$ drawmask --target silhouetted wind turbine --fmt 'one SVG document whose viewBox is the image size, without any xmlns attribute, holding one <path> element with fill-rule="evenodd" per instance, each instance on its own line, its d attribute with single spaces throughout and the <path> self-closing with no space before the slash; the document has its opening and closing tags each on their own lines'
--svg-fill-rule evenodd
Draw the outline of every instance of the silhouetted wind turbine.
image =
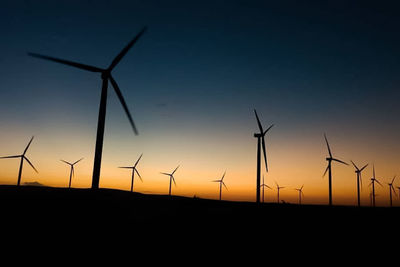
<svg viewBox="0 0 400 267">
<path fill-rule="evenodd" d="M 223 199 L 222 198 L 222 186 L 224 186 L 227 190 L 227 188 L 223 180 L 225 176 L 226 172 L 227 171 L 225 171 L 221 179 L 219 180 L 215 180 L 211 182 L 218 182 L 219 184 L 220 189 L 219 192 L 219 200 Z"/>
<path fill-rule="evenodd" d="M 18 176 L 17 186 L 20 186 L 21 179 L 22 173 L 23 163 L 25 159 L 32 168 L 33 168 L 36 173 L 39 173 L 30 161 L 25 155 L 34 138 L 33 136 L 32 136 L 22 155 L 9 156 L 1 157 L 0 158 L 1 159 L 16 158 L 20 158 L 20 164 Z"/>
<path fill-rule="evenodd" d="M 389 187 L 390 199 L 390 207 L 392 207 L 392 189 L 393 191 L 393 192 L 396 196 L 395 187 L 394 189 L 393 183 L 396 178 L 396 177 L 395 175 L 390 183 L 388 183 Z"/>
<path fill-rule="evenodd" d="M 74 165 L 81 161 L 82 160 L 84 159 L 82 158 L 77 161 L 73 163 L 68 162 L 64 160 L 59 160 L 61 161 L 69 165 L 70 165 L 70 173 L 69 184 L 69 188 L 71 188 L 71 184 L 72 178 L 74 175 Z"/>
<path fill-rule="evenodd" d="M 357 176 L 357 201 L 359 208 L 360 206 L 360 184 L 362 188 L 362 185 L 361 172 L 369 165 L 367 164 L 363 167 L 360 170 L 352 160 L 351 162 L 355 168 L 355 172 Z"/>
<path fill-rule="evenodd" d="M 371 179 L 370 187 L 372 184 L 372 206 L 375 207 L 375 196 L 376 198 L 375 191 L 375 182 L 376 182 L 381 186 L 383 185 L 376 179 L 375 174 L 375 169 L 373 164 L 373 177 Z"/>
<path fill-rule="evenodd" d="M 171 173 L 170 174 L 168 173 L 162 173 L 162 172 L 160 173 L 166 175 L 170 177 L 169 190 L 169 194 L 171 197 L 171 192 L 172 180 L 174 183 L 176 187 L 176 183 L 173 174 L 174 176 L 174 174 L 179 167 L 179 165 L 178 165 L 175 170 Z"/>
<path fill-rule="evenodd" d="M 98 189 L 99 187 L 100 174 L 103 144 L 107 99 L 107 95 L 108 81 L 110 81 L 123 107 L 136 136 L 138 132 L 126 103 L 118 86 L 111 74 L 112 71 L 130 49 L 142 35 L 145 32 L 146 28 L 145 26 L 121 51 L 114 59 L 111 63 L 108 68 L 105 69 L 75 62 L 39 54 L 33 53 L 28 53 L 30 56 L 43 59 L 48 60 L 67 65 L 88 71 L 93 72 L 101 73 L 102 83 L 102 87 L 99 111 L 98 120 L 94 161 L 92 184 L 92 189 Z"/>
<path fill-rule="evenodd" d="M 264 204 L 264 191 L 265 187 L 270 188 L 268 189 L 273 189 L 271 187 L 264 183 L 264 174 L 263 176 L 263 182 L 260 186 L 262 187 L 262 201 Z"/>
<path fill-rule="evenodd" d="M 276 182 L 277 192 L 277 203 L 281 203 L 279 202 L 280 200 L 280 189 L 286 188 L 284 187 L 280 187 L 278 183 L 276 181 L 275 184 Z"/>
<path fill-rule="evenodd" d="M 256 191 L 256 202 L 260 204 L 260 188 L 261 180 L 260 176 L 261 166 L 261 145 L 262 143 L 262 147 L 265 164 L 266 170 L 268 172 L 267 158 L 266 154 L 265 137 L 266 133 L 274 126 L 273 124 L 268 128 L 264 131 L 262 125 L 260 121 L 257 113 L 255 109 L 254 110 L 260 132 L 254 134 L 254 137 L 257 138 L 257 170 Z"/>
<path fill-rule="evenodd" d="M 328 150 L 329 155 L 330 156 L 325 159 L 328 161 L 328 165 L 323 175 L 324 176 L 325 176 L 327 171 L 329 171 L 329 204 L 331 207 L 332 203 L 332 165 L 331 167 L 332 161 L 335 161 L 343 164 L 348 165 L 347 163 L 338 159 L 334 158 L 333 158 L 329 144 L 325 133 L 324 136 Z"/>
<path fill-rule="evenodd" d="M 299 205 L 301 205 L 302 196 L 304 196 L 303 189 L 304 185 L 302 185 L 301 188 L 295 189 L 295 190 L 299 192 Z"/>
<path fill-rule="evenodd" d="M 134 178 L 135 171 L 139 177 L 141 181 L 143 181 L 140 174 L 137 169 L 137 165 L 142 157 L 143 154 L 142 153 L 134 165 L 129 167 L 118 167 L 121 168 L 128 169 L 132 169 L 131 188 L 131 192 L 133 192 Z"/>
</svg>

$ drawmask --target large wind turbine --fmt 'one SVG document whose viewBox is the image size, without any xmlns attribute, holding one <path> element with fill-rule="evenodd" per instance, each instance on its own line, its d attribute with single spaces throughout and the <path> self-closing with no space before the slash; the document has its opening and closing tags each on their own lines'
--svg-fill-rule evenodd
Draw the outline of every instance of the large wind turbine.
<svg viewBox="0 0 400 267">
<path fill-rule="evenodd" d="M 218 182 L 219 184 L 219 200 L 223 199 L 222 198 L 222 186 L 224 186 L 227 190 L 227 187 L 224 182 L 224 180 L 223 182 L 226 172 L 227 171 L 225 171 L 221 179 L 219 180 L 215 180 L 211 182 Z"/>
<path fill-rule="evenodd" d="M 171 196 L 171 191 L 172 183 L 173 181 L 176 187 L 176 183 L 173 174 L 174 176 L 174 174 L 179 167 L 179 165 L 178 165 L 175 170 L 171 173 L 170 174 L 168 173 L 162 173 L 162 172 L 160 173 L 166 175 L 170 177 L 169 190 L 169 196 Z"/>
<path fill-rule="evenodd" d="M 266 133 L 274 126 L 273 124 L 268 128 L 264 131 L 262 125 L 260 121 L 257 113 L 255 109 L 254 111 L 260 132 L 254 134 L 254 137 L 257 138 L 257 170 L 256 191 L 256 202 L 260 204 L 260 183 L 261 179 L 260 175 L 261 167 L 261 144 L 262 146 L 263 153 L 265 164 L 266 170 L 268 173 L 267 157 L 266 155 L 265 138 Z"/>
<path fill-rule="evenodd" d="M 135 134 L 137 135 L 138 133 L 129 110 L 120 90 L 116 82 L 112 76 L 111 73 L 128 51 L 137 41 L 145 31 L 147 27 L 144 27 L 120 52 L 106 69 L 57 58 L 34 53 L 28 53 L 30 56 L 56 62 L 92 72 L 101 73 L 102 87 L 99 111 L 98 120 L 95 152 L 92 182 L 92 189 L 98 189 L 99 187 L 102 153 L 104 133 L 107 101 L 107 94 L 108 82 L 109 80 L 123 107 L 132 127 Z"/>
<path fill-rule="evenodd" d="M 372 176 L 370 186 L 372 186 L 372 206 L 375 207 L 375 196 L 376 198 L 375 189 L 375 182 L 376 182 L 381 186 L 383 185 L 376 179 L 375 174 L 375 169 L 373 164 L 373 178 Z"/>
<path fill-rule="evenodd" d="M 395 189 L 393 185 L 393 183 L 396 178 L 396 177 L 395 175 L 389 184 L 388 182 L 389 187 L 390 199 L 390 207 L 392 207 L 392 190 L 393 192 L 396 196 L 396 192 Z"/>
<path fill-rule="evenodd" d="M 301 188 L 294 189 L 299 192 L 299 205 L 301 205 L 302 196 L 304 196 L 303 189 L 304 185 L 302 185 Z"/>
<path fill-rule="evenodd" d="M 361 172 L 369 165 L 367 164 L 360 169 L 359 169 L 355 163 L 351 160 L 351 162 L 353 165 L 355 169 L 355 172 L 357 176 L 357 201 L 359 208 L 360 206 L 360 185 L 362 188 L 362 185 Z"/>
<path fill-rule="evenodd" d="M 68 161 L 63 160 L 59 160 L 61 161 L 69 165 L 70 165 L 70 171 L 69 184 L 69 188 L 71 188 L 71 184 L 72 178 L 74 175 L 74 165 L 81 161 L 82 160 L 84 159 L 82 158 L 77 161 L 73 163 L 68 162 Z"/>
<path fill-rule="evenodd" d="M 262 179 L 263 183 L 259 186 L 262 187 L 262 201 L 264 204 L 264 191 L 265 187 L 270 188 L 268 189 L 273 189 L 271 187 L 264 183 L 264 174 L 263 177 L 263 181 Z"/>
<path fill-rule="evenodd" d="M 133 166 L 125 167 L 118 167 L 121 168 L 128 169 L 132 169 L 131 184 L 131 192 L 133 192 L 134 178 L 135 171 L 139 177 L 141 181 L 143 181 L 140 174 L 137 169 L 137 165 L 142 157 L 143 154 L 142 153 L 136 162 Z"/>
<path fill-rule="evenodd" d="M 29 165 L 33 168 L 36 173 L 39 173 L 30 161 L 25 155 L 28 149 L 32 142 L 34 137 L 32 136 L 22 155 L 9 156 L 1 157 L 0 158 L 1 159 L 16 158 L 20 158 L 20 164 L 19 171 L 18 175 L 17 186 L 20 186 L 21 179 L 22 173 L 23 163 L 25 159 Z"/>
<path fill-rule="evenodd" d="M 324 136 L 326 143 L 328 149 L 329 157 L 326 158 L 326 161 L 328 161 L 328 165 L 323 175 L 324 177 L 329 170 L 329 206 L 332 206 L 332 165 L 331 167 L 332 161 L 335 161 L 343 164 L 348 165 L 347 163 L 338 159 L 334 158 L 333 158 L 329 144 L 325 133 Z"/>
</svg>

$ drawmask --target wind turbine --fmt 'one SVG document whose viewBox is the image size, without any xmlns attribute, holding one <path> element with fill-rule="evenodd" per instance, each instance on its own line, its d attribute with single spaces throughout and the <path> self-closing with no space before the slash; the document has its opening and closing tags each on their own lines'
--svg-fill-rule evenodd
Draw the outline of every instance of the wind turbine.
<svg viewBox="0 0 400 267">
<path fill-rule="evenodd" d="M 262 147 L 265 164 L 266 170 L 268 173 L 267 157 L 266 155 L 265 138 L 266 133 L 274 126 L 273 124 L 268 128 L 264 131 L 260 121 L 257 113 L 255 109 L 254 110 L 260 132 L 254 134 L 254 137 L 257 138 L 257 170 L 256 191 L 256 202 L 260 204 L 260 183 L 261 177 L 260 179 L 261 163 L 261 145 L 262 143 Z"/>
<path fill-rule="evenodd" d="M 84 159 L 82 158 L 77 161 L 73 163 L 71 163 L 61 159 L 60 161 L 61 161 L 69 165 L 70 165 L 70 173 L 69 184 L 69 188 L 71 188 L 71 184 L 72 178 L 74 175 L 74 165 L 76 164 L 82 160 Z"/>
<path fill-rule="evenodd" d="M 347 163 L 338 159 L 334 158 L 333 158 L 329 144 L 325 133 L 324 136 L 326 143 L 328 149 L 329 157 L 326 158 L 326 161 L 328 161 L 328 165 L 323 175 L 323 177 L 325 176 L 328 171 L 329 171 L 329 206 L 332 206 L 332 165 L 331 165 L 333 160 L 334 161 L 347 165 L 348 165 Z"/>
<path fill-rule="evenodd" d="M 355 169 L 355 172 L 357 176 L 357 201 L 359 208 L 360 206 L 360 184 L 362 190 L 362 185 L 361 172 L 369 165 L 367 164 L 360 169 L 359 169 L 355 163 L 351 160 L 351 162 L 353 165 Z"/>
<path fill-rule="evenodd" d="M 371 179 L 370 187 L 372 184 L 372 206 L 375 207 L 375 196 L 376 198 L 375 191 L 375 182 L 376 182 L 381 186 L 383 185 L 376 179 L 375 174 L 375 169 L 373 164 L 373 177 Z"/>
<path fill-rule="evenodd" d="M 99 111 L 98 120 L 94 161 L 92 181 L 92 189 L 98 189 L 99 185 L 103 143 L 105 123 L 107 100 L 107 95 L 108 81 L 110 81 L 121 103 L 136 136 L 138 132 L 126 103 L 118 86 L 111 74 L 112 71 L 117 65 L 129 50 L 133 46 L 146 30 L 145 26 L 120 52 L 106 69 L 57 58 L 35 53 L 28 53 L 29 56 L 52 61 L 81 69 L 92 72 L 99 73 L 101 74 L 102 83 L 102 87 Z"/>
<path fill-rule="evenodd" d="M 304 196 L 303 189 L 304 185 L 302 185 L 301 188 L 295 189 L 295 190 L 299 192 L 299 205 L 301 205 L 302 196 Z"/>
<path fill-rule="evenodd" d="M 278 183 L 276 181 L 275 184 L 276 182 L 277 192 L 277 202 L 279 205 L 280 201 L 279 203 L 280 199 L 280 189 L 286 188 L 284 187 L 280 187 Z"/>
<path fill-rule="evenodd" d="M 141 181 L 143 181 L 140 174 L 137 169 L 136 167 L 142 157 L 143 154 L 142 153 L 134 165 L 129 167 L 118 167 L 121 168 L 128 169 L 132 169 L 131 188 L 131 192 L 133 192 L 134 178 L 135 171 L 139 177 Z"/>
<path fill-rule="evenodd" d="M 264 174 L 263 176 L 263 182 L 260 186 L 262 187 L 262 201 L 264 204 L 264 191 L 265 187 L 270 188 L 268 189 L 273 189 L 271 187 L 264 183 Z"/>
<path fill-rule="evenodd" d="M 0 158 L 1 159 L 16 158 L 20 158 L 20 164 L 18 176 L 17 186 L 20 186 L 21 179 L 22 173 L 23 163 L 25 159 L 29 165 L 33 168 L 36 173 L 39 173 L 30 161 L 25 155 L 34 138 L 33 136 L 32 136 L 22 155 L 9 156 L 1 157 Z"/>
<path fill-rule="evenodd" d="M 396 177 L 395 175 L 390 183 L 388 183 L 389 187 L 390 199 L 390 207 L 392 207 L 392 190 L 394 194 L 397 195 L 395 189 L 393 185 L 393 183 L 396 178 Z"/>
<path fill-rule="evenodd" d="M 221 179 L 219 180 L 215 180 L 211 182 L 218 182 L 219 184 L 220 189 L 219 192 L 219 200 L 223 199 L 222 198 L 222 186 L 224 186 L 227 190 L 227 188 L 223 180 L 225 176 L 226 172 L 227 171 L 225 171 Z"/>
<path fill-rule="evenodd" d="M 178 165 L 175 170 L 171 173 L 170 174 L 168 173 L 162 173 L 162 172 L 160 173 L 166 175 L 170 177 L 169 190 L 169 196 L 171 196 L 171 192 L 172 180 L 174 183 L 176 187 L 176 183 L 173 174 L 174 176 L 174 174 L 179 167 L 179 165 Z"/>
</svg>

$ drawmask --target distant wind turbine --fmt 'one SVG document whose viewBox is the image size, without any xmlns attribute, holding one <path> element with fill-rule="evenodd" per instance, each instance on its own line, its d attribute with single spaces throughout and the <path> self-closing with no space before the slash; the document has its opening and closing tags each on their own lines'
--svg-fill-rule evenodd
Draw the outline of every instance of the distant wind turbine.
<svg viewBox="0 0 400 267">
<path fill-rule="evenodd" d="M 357 166 L 352 160 L 351 162 L 355 168 L 355 172 L 357 176 L 357 201 L 359 208 L 360 206 L 360 185 L 362 190 L 362 185 L 361 172 L 369 165 L 367 164 L 360 169 Z"/>
<path fill-rule="evenodd" d="M 254 110 L 260 132 L 254 134 L 254 137 L 257 138 L 257 169 L 256 190 L 256 202 L 260 204 L 260 189 L 261 179 L 260 175 L 261 167 L 261 144 L 265 163 L 266 171 L 267 173 L 268 171 L 267 157 L 266 153 L 265 138 L 266 133 L 274 126 L 273 124 L 268 128 L 264 131 L 262 125 L 260 121 L 257 113 L 255 109 Z"/>
<path fill-rule="evenodd" d="M 175 184 L 176 187 L 176 184 L 174 176 L 173 176 L 176 171 L 179 167 L 179 165 L 178 165 L 175 170 L 172 173 L 168 174 L 170 173 L 165 173 L 161 172 L 161 174 L 166 175 L 170 177 L 169 190 L 169 196 L 171 196 L 171 192 L 172 182 Z"/>
<path fill-rule="evenodd" d="M 218 182 L 219 184 L 219 200 L 223 199 L 222 198 L 222 186 L 223 186 L 227 189 L 228 189 L 223 180 L 224 180 L 224 179 L 226 172 L 227 171 L 225 171 L 221 179 L 219 180 L 215 180 L 211 182 Z"/>
<path fill-rule="evenodd" d="M 126 103 L 118 86 L 111 74 L 112 71 L 117 65 L 129 50 L 133 46 L 146 30 L 145 26 L 120 52 L 106 69 L 57 58 L 35 53 L 28 53 L 29 56 L 52 61 L 81 69 L 92 72 L 101 73 L 102 83 L 102 87 L 99 111 L 98 120 L 95 151 L 93 172 L 92 181 L 92 189 L 98 189 L 99 185 L 103 143 L 105 123 L 107 100 L 107 95 L 108 81 L 110 81 L 121 103 L 136 136 L 138 132 Z"/>
<path fill-rule="evenodd" d="M 61 159 L 60 161 L 61 161 L 69 165 L 70 165 L 70 171 L 69 184 L 69 188 L 71 188 L 71 184 L 72 178 L 74 175 L 74 165 L 81 161 L 82 160 L 84 159 L 82 158 L 77 161 L 73 163 L 71 163 L 67 161 Z"/>
<path fill-rule="evenodd" d="M 331 165 L 333 160 L 334 161 L 347 165 L 348 165 L 347 163 L 338 159 L 334 158 L 333 158 L 329 144 L 327 138 L 325 133 L 324 136 L 326 143 L 328 149 L 329 157 L 326 158 L 326 161 L 328 161 L 328 165 L 323 175 L 324 177 L 329 170 L 329 206 L 332 206 L 332 165 Z"/>
<path fill-rule="evenodd" d="M 264 204 L 264 191 L 265 187 L 270 188 L 268 189 L 273 189 L 271 187 L 264 183 L 264 174 L 263 176 L 263 182 L 260 186 L 262 187 L 262 201 Z"/>
<path fill-rule="evenodd" d="M 302 199 L 302 196 L 304 196 L 303 189 L 304 185 L 302 185 L 301 188 L 295 189 L 295 190 L 299 192 L 299 205 L 301 205 L 302 201 L 301 203 Z"/>
<path fill-rule="evenodd" d="M 39 173 L 30 161 L 25 155 L 34 138 L 33 136 L 32 136 L 22 155 L 9 156 L 1 157 L 0 158 L 1 159 L 16 158 L 20 158 L 20 164 L 19 171 L 18 175 L 17 186 L 20 186 L 21 178 L 22 175 L 23 163 L 25 159 L 29 165 L 33 168 L 36 173 Z"/>
<path fill-rule="evenodd" d="M 121 168 L 128 169 L 132 169 L 131 184 L 131 192 L 133 192 L 134 181 L 134 177 L 135 173 L 136 172 L 139 177 L 141 181 L 143 181 L 141 176 L 136 167 L 137 167 L 137 166 L 139 162 L 142 157 L 143 154 L 141 154 L 136 162 L 133 166 L 123 167 L 118 167 Z"/>
<path fill-rule="evenodd" d="M 393 192 L 396 196 L 396 192 L 395 189 L 393 185 L 393 183 L 396 178 L 396 177 L 395 175 L 389 184 L 388 182 L 389 187 L 390 199 L 390 207 L 394 206 L 392 204 L 392 190 Z"/>
<path fill-rule="evenodd" d="M 375 196 L 376 198 L 375 189 L 375 182 L 376 182 L 381 186 L 383 185 L 376 179 L 375 174 L 375 169 L 373 164 L 373 178 L 372 176 L 370 186 L 372 186 L 372 206 L 375 207 Z"/>
<path fill-rule="evenodd" d="M 277 190 L 277 203 L 280 203 L 280 189 L 284 189 L 286 187 L 280 187 L 278 183 L 276 182 L 275 182 Z"/>
</svg>

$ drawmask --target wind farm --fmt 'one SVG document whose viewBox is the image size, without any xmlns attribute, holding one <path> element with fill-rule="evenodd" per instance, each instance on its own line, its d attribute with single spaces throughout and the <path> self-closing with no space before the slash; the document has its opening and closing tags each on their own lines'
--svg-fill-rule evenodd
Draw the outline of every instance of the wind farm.
<svg viewBox="0 0 400 267">
<path fill-rule="evenodd" d="M 377 9 L 342 3 L 300 4 L 294 1 L 289 4 L 232 1 L 227 9 L 227 3 L 171 3 L 167 6 L 116 0 L 112 5 L 87 3 L 35 4 L 24 8 L 7 6 L 0 19 L 5 26 L 2 44 L 0 94 L 0 199 L 10 210 L 3 218 L 11 218 L 11 212 L 20 212 L 16 217 L 37 218 L 35 211 L 50 219 L 53 212 L 70 223 L 84 217 L 92 226 L 103 219 L 149 224 L 168 222 L 175 225 L 214 225 L 223 232 L 225 226 L 246 224 L 261 232 L 264 227 L 284 225 L 299 230 L 296 222 L 304 220 L 313 225 L 319 220 L 329 225 L 348 216 L 358 222 L 356 214 L 366 221 L 378 214 L 395 214 L 400 208 L 400 180 L 395 178 L 400 172 L 399 80 L 396 70 L 400 67 L 399 42 L 396 38 L 400 22 L 392 13 L 400 8 L 377 5 Z"/>
</svg>

